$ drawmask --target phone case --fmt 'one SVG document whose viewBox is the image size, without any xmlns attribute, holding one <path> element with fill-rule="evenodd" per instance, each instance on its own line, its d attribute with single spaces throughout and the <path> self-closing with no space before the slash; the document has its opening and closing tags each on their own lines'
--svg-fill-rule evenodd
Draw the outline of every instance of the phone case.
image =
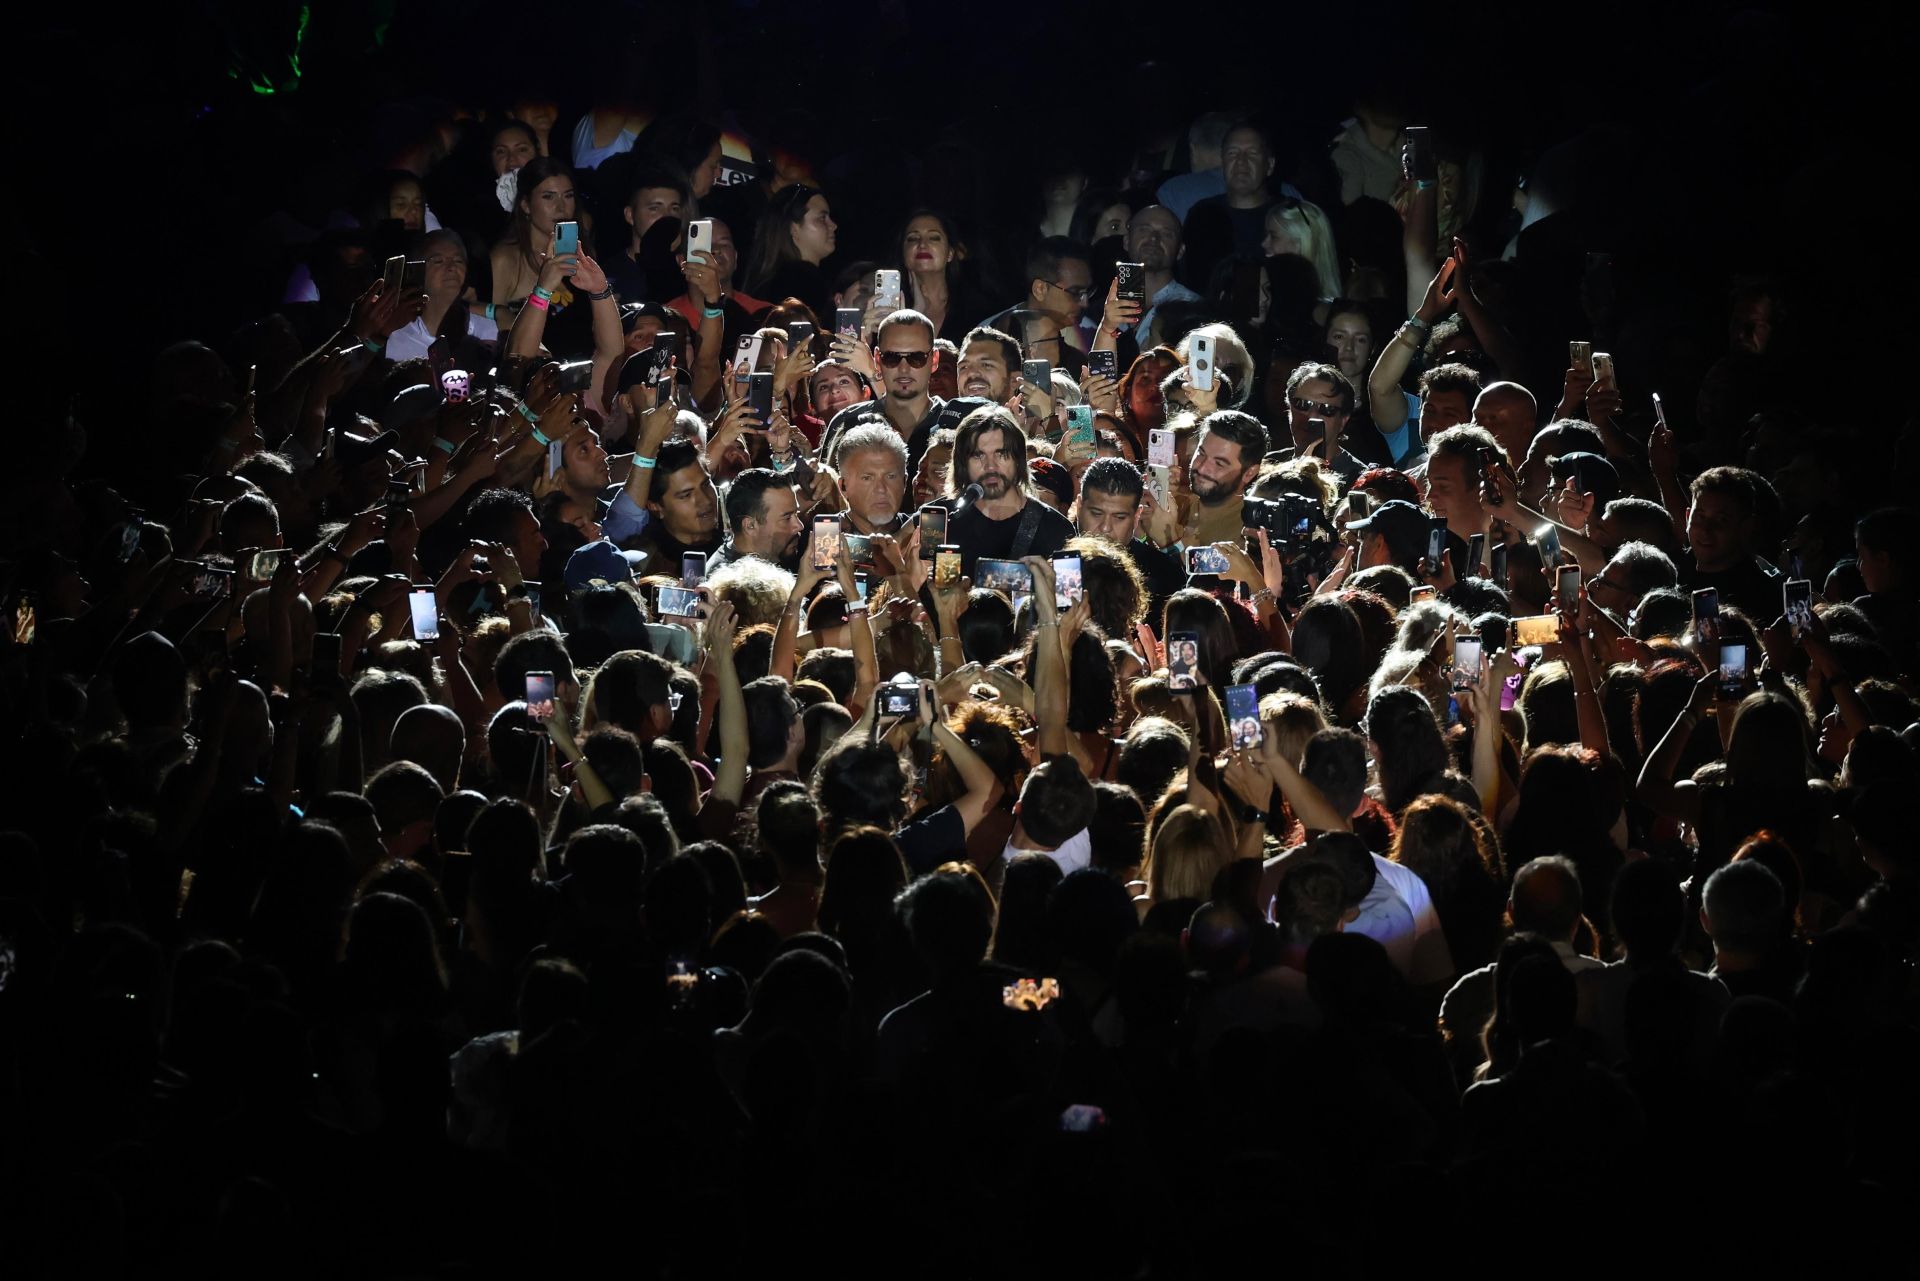
<svg viewBox="0 0 1920 1281">
<path fill-rule="evenodd" d="M 1148 452 L 1148 464 L 1152 467 L 1171 468 L 1174 464 L 1174 434 L 1170 431 L 1159 429 L 1149 431 Z"/>
</svg>

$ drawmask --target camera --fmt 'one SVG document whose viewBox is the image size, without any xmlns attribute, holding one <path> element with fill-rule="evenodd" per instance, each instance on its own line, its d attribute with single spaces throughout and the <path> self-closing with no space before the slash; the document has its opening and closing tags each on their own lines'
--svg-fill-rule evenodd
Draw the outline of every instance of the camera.
<svg viewBox="0 0 1920 1281">
<path fill-rule="evenodd" d="M 1287 567 L 1285 595 L 1289 604 L 1303 600 L 1309 589 L 1307 577 L 1323 578 L 1329 572 L 1338 538 L 1333 526 L 1318 502 L 1306 496 L 1288 492 L 1271 499 L 1245 498 L 1242 505 L 1242 526 L 1251 530 L 1264 529 Z"/>
</svg>

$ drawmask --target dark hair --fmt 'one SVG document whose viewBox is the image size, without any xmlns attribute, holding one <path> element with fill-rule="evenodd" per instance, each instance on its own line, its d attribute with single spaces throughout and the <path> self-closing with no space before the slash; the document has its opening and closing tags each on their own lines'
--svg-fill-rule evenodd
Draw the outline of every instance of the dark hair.
<svg viewBox="0 0 1920 1281">
<path fill-rule="evenodd" d="M 814 772 L 813 787 L 815 798 L 824 812 L 829 833 L 841 828 L 868 824 L 890 829 L 898 826 L 906 808 L 904 795 L 906 781 L 898 755 L 887 746 L 843 741 L 820 760 Z"/>
<path fill-rule="evenodd" d="M 634 733 L 651 732 L 651 708 L 669 706 L 674 665 L 667 660 L 647 651 L 627 650 L 614 654 L 596 673 L 593 683 L 593 710 L 600 720 L 618 725 Z"/>
<path fill-rule="evenodd" d="M 579 741 L 585 759 L 616 799 L 639 792 L 646 772 L 641 744 L 635 735 L 615 725 L 603 724 L 595 727 Z"/>
<path fill-rule="evenodd" d="M 1258 464 L 1269 448 L 1269 439 L 1265 426 L 1252 415 L 1233 409 L 1218 409 L 1200 421 L 1200 429 L 1208 436 L 1218 436 L 1233 443 L 1237 448 L 1242 468 Z"/>
<path fill-rule="evenodd" d="M 1855 537 L 1860 546 L 1889 555 L 1898 569 L 1904 573 L 1909 573 L 1920 560 L 1920 514 L 1907 507 L 1883 507 L 1860 517 L 1855 524 Z"/>
<path fill-rule="evenodd" d="M 1515 929 L 1538 933 L 1551 941 L 1568 939 L 1583 915 L 1583 890 L 1577 869 L 1571 860 L 1558 856 L 1542 856 L 1528 861 L 1515 874 L 1510 897 L 1512 922 Z"/>
<path fill-rule="evenodd" d="M 804 784 L 789 780 L 778 780 L 768 785 L 758 799 L 755 810 L 755 825 L 760 846 L 770 853 L 783 870 L 804 872 L 816 877 L 819 870 L 819 811 Z"/>
<path fill-rule="evenodd" d="M 1138 466 L 1127 459 L 1118 457 L 1101 457 L 1094 460 L 1081 475 L 1080 488 L 1082 493 L 1093 490 L 1126 498 L 1139 502 L 1144 492 L 1144 481 Z"/>
<path fill-rule="evenodd" d="M 966 348 L 976 342 L 993 343 L 1001 348 L 1003 358 L 1010 372 L 1019 372 L 1023 358 L 1023 350 L 1020 342 L 1014 337 L 999 329 L 984 324 L 975 327 L 967 333 L 958 345 L 959 350 L 963 355 Z"/>
<path fill-rule="evenodd" d="M 777 764 L 786 756 L 791 731 L 799 719 L 800 709 L 792 695 L 787 681 L 783 677 L 769 675 L 749 682 L 742 689 L 746 715 L 749 747 L 747 764 L 754 769 L 765 769 Z"/>
<path fill-rule="evenodd" d="M 1046 903 L 1051 892 L 1065 876 L 1057 860 L 1045 854 L 1020 854 L 1006 863 L 991 948 L 994 961 L 1036 974 L 1048 972 L 1055 956 L 1046 920 Z"/>
<path fill-rule="evenodd" d="M 802 223 L 812 198 L 825 195 L 817 188 L 801 183 L 795 183 L 773 197 L 766 205 L 755 230 L 751 256 L 745 275 L 750 289 L 764 294 L 765 288 L 782 264 L 799 258 L 791 229 Z"/>
<path fill-rule="evenodd" d="M 1230 683 L 1233 659 L 1240 649 L 1224 605 L 1207 591 L 1191 587 L 1182 589 L 1169 598 L 1163 612 L 1162 636 L 1169 639 L 1175 632 L 1190 631 L 1198 634 L 1199 665 L 1209 685 L 1222 689 Z"/>
<path fill-rule="evenodd" d="M 1368 751 L 1366 739 L 1356 731 L 1339 727 L 1329 727 L 1316 732 L 1308 740 L 1299 766 L 1302 776 L 1319 788 L 1331 805 L 1344 815 L 1352 815 L 1364 799 L 1367 777 Z"/>
<path fill-rule="evenodd" d="M 1115 766 L 1115 781 L 1129 788 L 1148 811 L 1156 804 L 1177 775 L 1185 769 L 1189 754 L 1189 741 L 1170 721 L 1164 726 L 1135 727 L 1121 743 Z"/>
<path fill-rule="evenodd" d="M 625 194 L 622 205 L 631 205 L 642 191 L 650 189 L 670 189 L 676 192 L 684 203 L 692 199 L 691 183 L 687 173 L 691 171 L 656 163 L 643 162 L 632 173 L 625 183 Z"/>
<path fill-rule="evenodd" d="M 521 512 L 532 512 L 532 502 L 524 492 L 515 489 L 491 488 L 482 491 L 468 503 L 463 519 L 464 530 L 468 539 L 500 543 L 511 547 L 515 542 L 513 524 Z"/>
<path fill-rule="evenodd" d="M 1421 374 L 1418 380 L 1418 392 L 1423 399 L 1434 392 L 1458 391 L 1465 395 L 1470 407 L 1481 389 L 1483 380 L 1479 372 L 1472 367 L 1463 363 L 1451 362 L 1430 367 Z"/>
<path fill-rule="evenodd" d="M 1015 619 L 1010 603 L 997 592 L 983 588 L 976 588 L 969 595 L 966 608 L 957 621 L 964 656 L 969 662 L 991 663 L 1004 656 L 1013 647 Z"/>
<path fill-rule="evenodd" d="M 1101 780 L 1093 783 L 1094 813 L 1088 824 L 1091 857 L 1090 866 L 1103 871 L 1121 872 L 1136 868 L 1144 861 L 1146 810 L 1140 799 L 1131 788 L 1121 783 Z"/>
<path fill-rule="evenodd" d="M 1003 444 L 1014 465 L 1013 486 L 1023 491 L 1028 489 L 1030 480 L 1027 456 L 1027 437 L 1024 429 L 1009 409 L 1000 405 L 984 405 L 969 412 L 956 429 L 949 475 L 949 492 L 958 495 L 966 489 L 967 462 L 978 452 L 977 440 L 984 432 L 999 431 L 1003 436 Z"/>
<path fill-rule="evenodd" d="M 1378 873 L 1373 861 L 1373 856 L 1359 836 L 1349 832 L 1320 833 L 1306 848 L 1306 856 L 1309 860 L 1322 863 L 1334 869 L 1341 877 L 1343 910 L 1353 909 L 1371 892 Z"/>
<path fill-rule="evenodd" d="M 765 468 L 754 467 L 741 471 L 732 479 L 725 501 L 725 509 L 730 531 L 738 536 L 747 517 L 764 522 L 766 515 L 765 495 L 773 488 L 784 487 L 791 489 L 791 481 L 783 479 L 780 474 Z"/>
<path fill-rule="evenodd" d="M 576 678 L 569 651 L 558 633 L 538 628 L 513 637 L 501 648 L 494 660 L 495 688 L 504 695 L 518 697 L 523 692 L 527 673 L 533 671 L 551 671 L 557 685 L 572 684 Z"/>
<path fill-rule="evenodd" d="M 648 490 L 648 502 L 661 503 L 668 487 L 668 477 L 692 465 L 698 465 L 705 471 L 704 455 L 699 445 L 686 437 L 676 437 L 666 442 L 659 450 Z"/>
<path fill-rule="evenodd" d="M 1383 802 L 1391 813 L 1399 813 L 1420 795 L 1438 788 L 1451 760 L 1431 706 L 1420 690 L 1396 685 L 1378 692 L 1368 706 L 1365 729 L 1376 749 Z"/>
<path fill-rule="evenodd" d="M 983 959 L 992 936 L 993 903 L 976 873 L 940 870 L 916 880 L 898 897 L 897 908 L 916 952 L 937 979 L 962 973 Z"/>
<path fill-rule="evenodd" d="M 907 866 L 897 845 L 885 829 L 856 826 L 840 834 L 829 847 L 817 921 L 821 930 L 847 943 L 850 932 L 875 932 L 891 919 L 894 900 L 908 882 Z"/>
<path fill-rule="evenodd" d="M 1088 246 L 1069 237 L 1052 236 L 1041 239 L 1029 252 L 1024 262 L 1028 287 L 1035 280 L 1043 280 L 1054 284 L 1063 261 L 1076 259 L 1091 264 L 1092 254 Z"/>
<path fill-rule="evenodd" d="M 1317 595 L 1306 602 L 1294 623 L 1293 650 L 1295 661 L 1315 675 L 1325 693 L 1325 704 L 1332 713 L 1339 715 L 1355 691 L 1365 686 L 1371 674 L 1359 616 L 1343 600 Z"/>
<path fill-rule="evenodd" d="M 1082 557 L 1082 575 L 1084 592 L 1091 605 L 1091 617 L 1105 639 L 1133 646 L 1135 629 L 1144 618 L 1150 601 L 1150 594 L 1143 575 L 1128 552 L 1094 536 L 1079 536 L 1068 541 L 1062 551 Z"/>
<path fill-rule="evenodd" d="M 825 686 L 831 693 L 835 702 L 844 705 L 851 701 L 857 678 L 857 672 L 852 650 L 822 646 L 809 651 L 796 668 L 796 681 L 815 681 Z"/>
<path fill-rule="evenodd" d="M 566 162 L 551 156 L 537 156 L 516 172 L 515 198 L 506 239 L 517 246 L 521 254 L 530 262 L 540 247 L 532 244 L 530 211 L 534 191 L 545 181 L 559 176 L 576 182 L 576 208 L 585 207 L 585 194 L 578 191 L 576 175 Z M 581 228 L 583 245 L 588 228 L 583 222 Z"/>
<path fill-rule="evenodd" d="M 1091 785 L 1077 763 L 1070 757 L 1058 757 L 1040 764 L 1030 772 L 1020 794 L 1019 809 L 1021 825 L 1031 838 L 1047 848 L 1056 848 L 1089 825 L 1095 811 L 1095 796 Z"/>
<path fill-rule="evenodd" d="M 1295 368 L 1288 378 L 1286 390 L 1289 399 L 1307 381 L 1321 380 L 1330 382 L 1341 399 L 1343 408 L 1350 411 L 1356 406 L 1357 394 L 1353 384 L 1335 365 L 1315 362 L 1304 362 Z"/>
</svg>

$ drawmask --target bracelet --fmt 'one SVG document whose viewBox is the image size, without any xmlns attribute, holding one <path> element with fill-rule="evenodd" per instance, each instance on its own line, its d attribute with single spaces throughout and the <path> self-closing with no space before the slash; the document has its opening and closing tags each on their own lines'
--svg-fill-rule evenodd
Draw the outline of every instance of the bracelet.
<svg viewBox="0 0 1920 1281">
<path fill-rule="evenodd" d="M 490 321 L 496 319 L 497 305 L 491 302 L 485 305 L 484 312 L 484 317 Z"/>
<path fill-rule="evenodd" d="M 847 611 L 849 615 L 858 614 L 866 614 L 869 609 L 869 602 L 862 600 L 858 600 L 847 603 Z"/>
<path fill-rule="evenodd" d="M 1431 332 L 1432 324 L 1420 318 L 1417 314 L 1412 314 L 1404 323 L 1403 328 L 1412 328 L 1424 332 Z"/>
<path fill-rule="evenodd" d="M 637 455 L 633 457 L 631 467 L 638 470 L 653 469 L 656 465 L 656 458 Z"/>
<path fill-rule="evenodd" d="M 433 442 L 434 446 L 443 452 L 450 455 L 456 452 L 456 446 L 451 442 L 442 437 L 436 436 Z"/>
<path fill-rule="evenodd" d="M 593 293 L 589 293 L 587 296 L 590 301 L 599 301 L 611 299 L 614 295 L 614 291 L 611 286 L 601 291 Z"/>
<path fill-rule="evenodd" d="M 550 301 L 553 296 L 553 291 L 541 285 L 536 284 L 530 293 L 530 297 L 538 297 L 544 301 Z"/>
<path fill-rule="evenodd" d="M 514 408 L 527 422 L 537 427 L 539 416 L 522 400 Z"/>
<path fill-rule="evenodd" d="M 362 340 L 365 347 L 376 355 L 383 354 L 386 345 L 384 341 L 371 337 Z"/>
<path fill-rule="evenodd" d="M 702 313 L 705 318 L 711 319 L 724 317 L 725 313 L 723 308 L 703 307 Z"/>
<path fill-rule="evenodd" d="M 536 294 L 530 294 L 526 301 L 527 305 L 544 312 L 548 311 L 550 306 L 548 299 L 542 298 Z"/>
<path fill-rule="evenodd" d="M 552 439 L 543 433 L 538 426 L 534 426 L 531 430 L 531 435 L 534 440 L 543 447 L 551 445 Z"/>
</svg>

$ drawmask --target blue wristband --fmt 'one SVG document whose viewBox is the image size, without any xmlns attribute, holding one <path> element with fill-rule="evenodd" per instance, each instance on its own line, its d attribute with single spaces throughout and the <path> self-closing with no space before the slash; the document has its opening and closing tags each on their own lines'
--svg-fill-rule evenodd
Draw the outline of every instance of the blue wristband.
<svg viewBox="0 0 1920 1281">
<path fill-rule="evenodd" d="M 441 437 L 435 437 L 433 443 L 435 447 L 450 455 L 456 452 L 456 446 L 451 442 Z"/>
</svg>

